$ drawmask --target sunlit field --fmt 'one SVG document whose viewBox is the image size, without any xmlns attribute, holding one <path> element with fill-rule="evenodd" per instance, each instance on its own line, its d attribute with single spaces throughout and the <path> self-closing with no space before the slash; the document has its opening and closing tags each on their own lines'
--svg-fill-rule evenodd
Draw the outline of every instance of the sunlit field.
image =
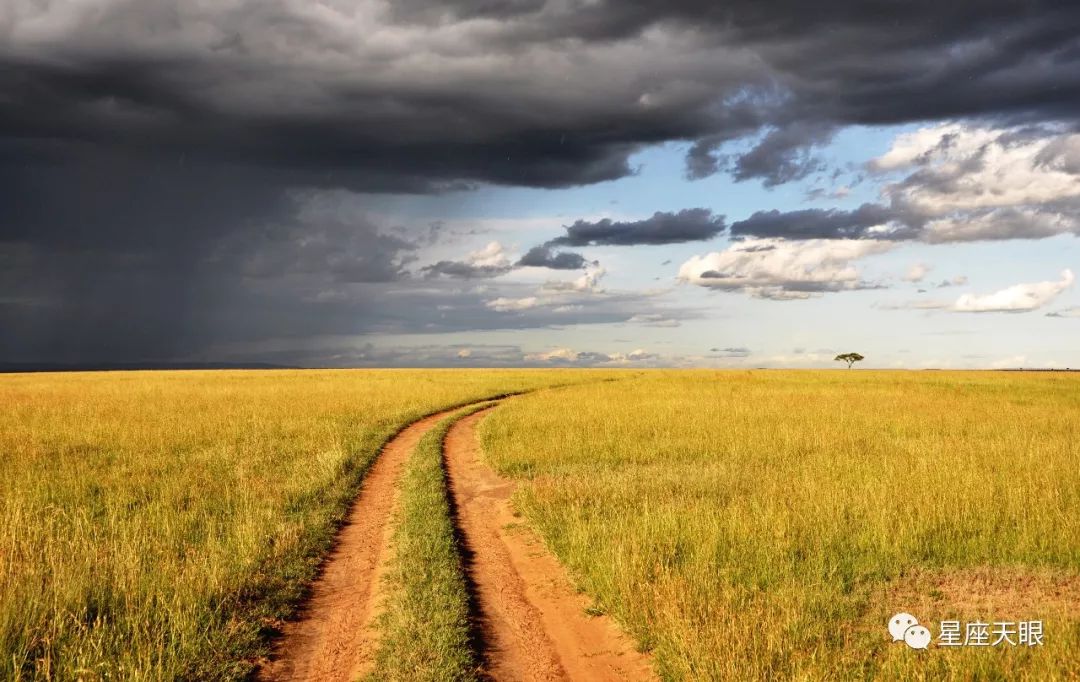
<svg viewBox="0 0 1080 682">
<path fill-rule="evenodd" d="M 260 632 L 290 611 L 313 572 L 365 470 L 382 443 L 403 425 L 430 412 L 492 396 L 587 378 L 585 372 L 493 371 L 379 371 L 143 372 L 0 376 L 0 679 L 233 679 L 243 677 L 267 644 Z"/>
<path fill-rule="evenodd" d="M 516 496 L 519 507 L 589 594 L 655 654 L 656 668 L 665 679 L 1045 679 L 1080 676 L 1080 375 L 1048 373 L 838 371 L 650 372 L 627 381 L 581 386 L 509 400 L 486 420 L 481 432 L 487 456 L 501 471 L 526 483 Z M 889 639 L 885 622 L 897 611 L 908 611 L 929 625 L 937 643 L 939 621 L 1044 621 L 1042 646 L 936 647 L 921 652 Z"/>
<path fill-rule="evenodd" d="M 270 633 L 296 608 L 376 451 L 398 429 L 426 414 L 500 395 L 558 386 L 507 399 L 480 424 L 485 455 L 502 473 L 522 482 L 515 503 L 584 590 L 649 652 L 662 679 L 1042 679 L 1080 676 L 1080 375 L 1057 373 L 814 371 L 586 371 L 582 370 L 142 372 L 0 375 L 0 679 L 242 680 L 268 650 Z M 448 513 L 438 447 L 447 423 L 423 439 L 400 482 L 402 494 L 377 676 L 403 680 L 423 669 L 427 678 L 470 677 L 475 655 L 464 638 L 462 580 Z M 1041 646 L 938 647 L 939 622 L 1043 621 Z M 930 627 L 936 640 L 927 652 L 890 642 L 885 623 L 894 612 L 909 611 Z"/>
</svg>

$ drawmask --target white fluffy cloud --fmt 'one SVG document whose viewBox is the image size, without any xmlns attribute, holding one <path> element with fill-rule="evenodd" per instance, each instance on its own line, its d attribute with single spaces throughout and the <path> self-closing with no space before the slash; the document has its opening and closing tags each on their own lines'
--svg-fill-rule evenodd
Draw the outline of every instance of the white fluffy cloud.
<svg viewBox="0 0 1080 682">
<path fill-rule="evenodd" d="M 723 251 L 694 256 L 681 265 L 678 275 L 679 280 L 701 286 L 732 291 L 741 291 L 757 297 L 777 299 L 807 298 L 817 293 L 870 288 L 874 285 L 862 279 L 859 271 L 852 263 L 861 258 L 891 250 L 893 243 L 870 240 L 818 240 L 788 241 L 781 239 L 755 239 L 734 243 Z"/>
<path fill-rule="evenodd" d="M 636 349 L 628 353 L 617 352 L 613 353 L 581 352 L 563 347 L 544 352 L 526 354 L 523 359 L 528 362 L 539 362 L 551 364 L 565 364 L 602 365 L 639 363 L 658 359 L 658 355 L 642 349 Z"/>
<path fill-rule="evenodd" d="M 569 348 L 557 348 L 550 351 L 528 354 L 523 357 L 527 361 L 556 362 L 576 362 L 580 354 Z"/>
<path fill-rule="evenodd" d="M 510 263 L 510 259 L 503 245 L 496 241 L 491 241 L 483 248 L 468 254 L 466 262 L 478 267 L 487 267 L 498 268 L 509 267 Z"/>
<path fill-rule="evenodd" d="M 533 296 L 517 298 L 500 297 L 487 302 L 487 307 L 498 312 L 513 312 L 527 310 L 541 305 L 541 301 L 539 297 Z"/>
<path fill-rule="evenodd" d="M 571 281 L 547 281 L 540 288 L 540 293 L 551 296 L 558 296 L 569 292 L 590 293 L 602 293 L 603 289 L 600 285 L 601 280 L 606 276 L 608 270 L 599 266 L 590 266 L 582 275 Z"/>
<path fill-rule="evenodd" d="M 916 132 L 899 136 L 886 154 L 872 162 L 873 167 L 884 170 L 919 168 L 920 176 L 892 187 L 895 196 L 929 214 L 940 214 L 959 209 L 987 208 L 1044 203 L 1080 195 L 1080 179 L 1071 159 L 1080 147 L 1080 134 L 1038 134 L 1016 129 L 1001 129 L 950 123 L 921 129 Z"/>
<path fill-rule="evenodd" d="M 1025 312 L 1035 310 L 1042 307 L 1053 300 L 1074 283 L 1074 273 L 1067 268 L 1061 274 L 1061 280 L 1018 284 L 987 295 L 964 294 L 949 308 L 956 312 Z"/>
<path fill-rule="evenodd" d="M 950 123 L 927 127 L 897 137 L 889 151 L 869 164 L 877 171 L 909 170 L 909 176 L 886 187 L 885 192 L 895 209 L 910 222 L 922 223 L 921 238 L 931 243 L 996 239 L 1039 238 L 1080 231 L 1080 134 L 1050 129 L 996 128 Z"/>
<path fill-rule="evenodd" d="M 491 278 L 506 274 L 513 269 L 513 260 L 501 243 L 497 241 L 491 241 L 482 248 L 468 253 L 463 260 L 441 260 L 420 269 L 428 278 L 442 276 L 462 279 L 485 278 Z"/>
<path fill-rule="evenodd" d="M 919 262 L 911 265 L 903 279 L 906 281 L 916 283 L 922 281 L 932 268 L 924 263 Z"/>
<path fill-rule="evenodd" d="M 603 267 L 593 266 L 576 279 L 567 281 L 547 281 L 538 288 L 535 295 L 518 298 L 499 297 L 485 303 L 487 308 L 500 312 L 518 312 L 539 307 L 547 307 L 564 311 L 575 310 L 583 299 L 603 294 L 604 290 L 600 286 L 600 282 L 607 273 Z"/>
</svg>

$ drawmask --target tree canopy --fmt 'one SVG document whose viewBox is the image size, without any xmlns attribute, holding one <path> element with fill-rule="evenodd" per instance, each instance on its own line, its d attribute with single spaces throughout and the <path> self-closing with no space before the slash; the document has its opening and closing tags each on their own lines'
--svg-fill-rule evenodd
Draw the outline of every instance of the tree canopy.
<svg viewBox="0 0 1080 682">
<path fill-rule="evenodd" d="M 834 359 L 836 361 L 842 361 L 847 362 L 849 370 L 854 363 L 863 360 L 864 356 L 858 353 L 852 352 L 837 355 Z"/>
</svg>

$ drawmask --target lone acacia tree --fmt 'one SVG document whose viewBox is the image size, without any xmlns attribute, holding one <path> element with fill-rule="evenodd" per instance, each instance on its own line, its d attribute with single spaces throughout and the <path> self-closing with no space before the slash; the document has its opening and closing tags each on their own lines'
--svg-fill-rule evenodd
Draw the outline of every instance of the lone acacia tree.
<svg viewBox="0 0 1080 682">
<path fill-rule="evenodd" d="M 863 360 L 865 357 L 858 353 L 852 352 L 837 355 L 834 359 L 836 361 L 844 361 L 848 363 L 848 368 L 850 369 L 854 363 Z"/>
</svg>

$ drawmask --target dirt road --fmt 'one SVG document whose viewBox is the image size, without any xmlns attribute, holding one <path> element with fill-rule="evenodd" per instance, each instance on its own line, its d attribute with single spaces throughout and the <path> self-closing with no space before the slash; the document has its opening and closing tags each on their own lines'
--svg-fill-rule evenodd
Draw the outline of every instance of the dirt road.
<svg viewBox="0 0 1080 682">
<path fill-rule="evenodd" d="M 574 590 L 562 566 L 546 549 L 539 537 L 515 517 L 509 501 L 515 484 L 501 477 L 482 461 L 474 429 L 488 411 L 479 412 L 459 421 L 449 431 L 445 444 L 445 457 L 451 493 L 464 546 L 465 563 L 479 615 L 479 630 L 485 674 L 496 680 L 656 680 L 648 657 L 636 651 L 631 640 L 606 616 L 589 617 L 585 612 L 590 600 Z"/>
<path fill-rule="evenodd" d="M 537 535 L 515 517 L 509 502 L 515 485 L 494 472 L 481 458 L 474 428 L 488 409 L 460 420 L 449 430 L 444 446 L 449 485 L 471 590 L 478 613 L 476 626 L 484 675 L 493 680 L 655 680 L 648 657 L 635 651 L 632 641 L 607 617 L 585 615 L 590 600 L 574 590 L 561 565 L 546 549 Z M 405 464 L 421 438 L 453 410 L 418 420 L 386 444 L 367 475 L 334 547 L 298 619 L 285 625 L 272 658 L 259 670 L 258 679 L 268 682 L 302 681 L 351 682 L 372 671 L 379 639 L 374 624 L 380 598 L 381 579 L 391 555 L 392 517 L 398 502 L 398 487 Z"/>
<path fill-rule="evenodd" d="M 404 465 L 422 436 L 453 410 L 427 417 L 409 426 L 387 443 L 365 477 L 360 491 L 308 600 L 297 619 L 286 624 L 272 660 L 259 671 L 258 679 L 268 682 L 300 681 L 351 682 L 371 669 L 378 640 L 373 624 L 381 576 L 385 569 L 392 530 L 391 517 L 397 503 L 398 485 Z"/>
</svg>

